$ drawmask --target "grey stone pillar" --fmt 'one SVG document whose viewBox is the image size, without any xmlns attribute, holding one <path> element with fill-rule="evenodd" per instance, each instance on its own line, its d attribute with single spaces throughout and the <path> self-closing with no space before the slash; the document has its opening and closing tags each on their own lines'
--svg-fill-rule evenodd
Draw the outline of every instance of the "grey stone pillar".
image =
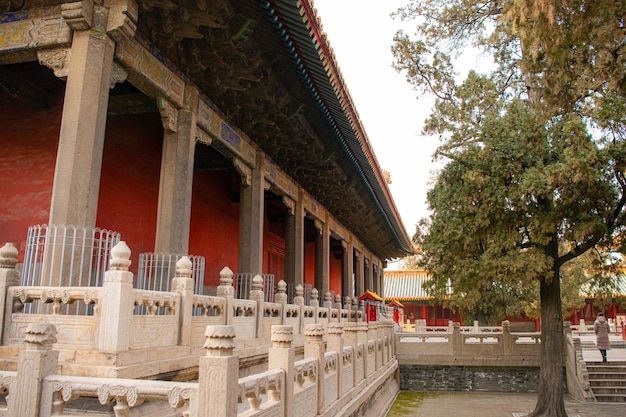
<svg viewBox="0 0 626 417">
<path fill-rule="evenodd" d="M 343 250 L 344 250 L 342 261 L 342 295 L 345 297 L 355 297 L 355 288 L 354 275 L 353 246 L 351 242 L 342 241 Z"/>
<path fill-rule="evenodd" d="M 256 159 L 256 166 L 250 171 L 250 179 L 242 178 L 242 182 L 240 202 L 239 247 L 239 263 L 238 261 L 239 272 L 255 274 L 262 274 L 263 232 L 265 180 L 264 179 L 264 158 L 262 154 L 258 153 Z"/>
<path fill-rule="evenodd" d="M 381 292 L 382 288 L 380 284 L 379 273 L 379 269 L 377 264 L 373 258 L 372 259 L 372 282 L 373 280 L 372 290 L 382 297 L 382 296 Z"/>
<path fill-rule="evenodd" d="M 364 263 L 363 252 L 355 251 L 356 268 L 355 271 L 355 296 L 360 297 L 365 291 L 364 267 Z"/>
<path fill-rule="evenodd" d="M 304 281 L 304 225 L 305 209 L 300 195 L 296 201 L 291 200 L 284 196 L 282 200 L 289 200 L 293 207 L 288 207 L 288 219 L 287 224 L 285 260 L 286 276 L 286 282 L 291 285 L 303 285 Z"/>
<path fill-rule="evenodd" d="M 330 231 L 328 223 L 315 220 L 315 226 L 318 232 L 315 248 L 315 287 L 323 294 L 329 291 L 329 279 L 330 245 Z"/>
<path fill-rule="evenodd" d="M 69 61 L 56 164 L 52 191 L 49 224 L 68 224 L 88 226 L 95 226 L 98 204 L 98 199 L 111 75 L 115 42 L 101 31 L 107 26 L 107 14 L 93 13 L 93 8 L 68 10 L 69 5 L 63 9 L 63 14 L 70 28 L 74 29 Z"/>
<path fill-rule="evenodd" d="M 365 289 L 370 291 L 374 291 L 375 293 L 373 278 L 373 269 L 372 264 L 370 259 L 365 258 L 364 260 L 365 282 Z"/>
<path fill-rule="evenodd" d="M 196 141 L 196 128 L 198 101 L 198 91 L 194 88 L 187 86 L 185 90 L 183 108 L 177 109 L 174 105 L 164 98 L 160 97 L 157 101 L 164 129 L 157 218 L 157 224 L 155 242 L 155 251 L 161 253 L 172 253 L 187 254 L 189 241 L 193 179 L 194 157 Z"/>
</svg>

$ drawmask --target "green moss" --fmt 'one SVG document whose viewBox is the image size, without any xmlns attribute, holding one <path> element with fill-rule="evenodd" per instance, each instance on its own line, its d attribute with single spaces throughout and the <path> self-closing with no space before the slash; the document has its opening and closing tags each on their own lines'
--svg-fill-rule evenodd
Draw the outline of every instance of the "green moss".
<svg viewBox="0 0 626 417">
<path fill-rule="evenodd" d="M 420 392 L 400 391 L 386 417 L 404 417 L 414 415 L 426 398 L 435 398 L 439 396 L 439 393 L 427 392 Z"/>
</svg>

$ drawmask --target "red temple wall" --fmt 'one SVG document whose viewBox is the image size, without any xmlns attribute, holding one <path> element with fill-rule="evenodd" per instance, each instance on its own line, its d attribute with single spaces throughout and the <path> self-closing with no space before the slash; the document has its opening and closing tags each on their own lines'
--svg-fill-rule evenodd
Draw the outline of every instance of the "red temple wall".
<svg viewBox="0 0 626 417">
<path fill-rule="evenodd" d="M 119 232 L 131 250 L 131 271 L 136 272 L 140 253 L 154 251 L 163 132 L 159 116 L 155 114 L 108 117 L 107 123 L 100 186 L 98 211 L 96 225 L 101 228 Z"/>
<path fill-rule="evenodd" d="M 330 256 L 329 267 L 329 287 L 331 292 L 333 291 L 338 294 L 342 295 L 342 266 L 343 264 L 342 259 L 336 259 L 332 252 Z"/>
<path fill-rule="evenodd" d="M 56 158 L 62 106 L 62 97 L 57 98 L 51 111 L 35 111 L 28 105 L 5 94 L 0 94 L 0 127 L 0 143 L 2 147 L 0 154 L 0 245 L 9 242 L 13 242 L 20 252 L 19 259 L 21 263 L 29 225 L 47 224 L 49 217 L 51 194 Z"/>
<path fill-rule="evenodd" d="M 225 181 L 225 176 L 230 174 L 224 171 L 195 171 L 194 175 L 193 196 L 191 216 L 191 227 L 189 247 L 189 254 L 205 256 L 205 267 L 204 284 L 208 286 L 219 286 L 219 273 L 226 266 L 237 273 L 238 264 L 239 203 L 232 202 L 228 181 Z"/>
<path fill-rule="evenodd" d="M 304 251 L 305 252 L 304 259 L 304 283 L 315 287 L 315 242 L 305 242 L 305 246 Z M 323 297 L 324 296 L 320 295 L 321 302 L 323 302 Z"/>
</svg>

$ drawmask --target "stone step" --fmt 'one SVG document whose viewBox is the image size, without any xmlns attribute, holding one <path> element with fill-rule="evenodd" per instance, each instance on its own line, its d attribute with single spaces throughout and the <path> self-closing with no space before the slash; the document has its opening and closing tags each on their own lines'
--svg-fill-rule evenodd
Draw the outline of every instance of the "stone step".
<svg viewBox="0 0 626 417">
<path fill-rule="evenodd" d="M 609 387 L 607 386 L 616 387 L 622 387 L 626 389 L 626 379 L 603 378 L 601 379 L 590 378 L 589 383 L 594 387 Z"/>
<path fill-rule="evenodd" d="M 589 377 L 589 383 L 592 391 L 598 402 L 626 402 L 626 362 L 587 362 L 586 364 Z"/>
<path fill-rule="evenodd" d="M 626 402 L 626 394 L 603 394 L 599 395 L 595 395 L 598 402 Z"/>
<path fill-rule="evenodd" d="M 596 396 L 598 395 L 609 394 L 620 394 L 624 396 L 626 396 L 626 387 L 620 386 L 601 386 L 599 387 L 593 387 L 593 391 Z"/>
<path fill-rule="evenodd" d="M 592 379 L 607 379 L 626 380 L 626 372 L 621 372 L 599 371 L 591 371 L 588 369 L 589 378 Z"/>
</svg>

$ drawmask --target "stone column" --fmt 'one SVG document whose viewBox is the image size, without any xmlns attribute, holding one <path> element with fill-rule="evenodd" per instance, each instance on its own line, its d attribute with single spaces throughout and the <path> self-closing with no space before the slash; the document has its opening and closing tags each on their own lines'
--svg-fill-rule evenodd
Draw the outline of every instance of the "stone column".
<svg viewBox="0 0 626 417">
<path fill-rule="evenodd" d="M 285 370 L 285 390 L 281 399 L 284 405 L 285 416 L 295 416 L 294 393 L 295 359 L 295 349 L 292 345 L 293 339 L 293 327 L 289 325 L 273 325 L 271 332 L 271 338 L 272 346 L 268 350 L 268 370 L 281 369 Z"/>
<path fill-rule="evenodd" d="M 240 202 L 239 245 L 239 272 L 255 274 L 262 274 L 263 236 L 264 204 L 265 178 L 264 180 L 264 156 L 259 152 L 256 158 L 256 166 L 251 170 L 249 179 L 242 178 Z"/>
<path fill-rule="evenodd" d="M 298 196 L 296 200 L 291 200 L 284 196 L 282 200 L 289 200 L 293 205 L 292 209 L 287 203 L 288 211 L 288 218 L 287 225 L 285 258 L 286 278 L 288 284 L 295 285 L 302 285 L 304 282 L 304 225 L 305 211 L 301 196 Z"/>
<path fill-rule="evenodd" d="M 100 313 L 100 319 L 98 343 L 98 349 L 103 352 L 114 352 L 127 351 L 130 345 L 131 327 L 134 306 L 133 285 L 133 273 L 128 271 L 131 262 L 130 258 L 131 252 L 125 242 L 121 240 L 111 251 L 110 269 L 106 271 L 99 299 L 98 306 Z"/>
<path fill-rule="evenodd" d="M 8 416 L 31 417 L 39 417 L 40 405 L 42 400 L 41 395 L 43 387 L 43 381 L 46 376 L 56 373 L 58 361 L 58 352 L 52 350 L 52 345 L 57 341 L 56 336 L 57 332 L 54 325 L 41 323 L 28 324 L 25 336 L 26 349 L 18 354 L 17 375 L 10 389 L 8 400 Z"/>
<path fill-rule="evenodd" d="M 50 209 L 49 224 L 69 224 L 95 227 L 96 219 L 109 93 L 115 43 L 103 30 L 107 27 L 108 9 L 97 6 L 98 12 L 94 14 L 94 3 L 89 1 L 63 4 L 61 11 L 66 22 L 73 31 L 72 44 L 68 55 L 66 84 Z"/>
<path fill-rule="evenodd" d="M 329 280 L 330 246 L 330 231 L 328 223 L 315 220 L 315 226 L 318 232 L 315 247 L 315 287 L 323 294 L 329 291 Z"/>
<path fill-rule="evenodd" d="M 18 249 L 11 243 L 6 243 L 0 250 L 0 343 L 7 333 L 10 325 L 10 319 L 12 312 L 13 300 L 7 299 L 9 287 L 20 285 L 20 273 L 14 268 L 17 263 Z"/>
<path fill-rule="evenodd" d="M 184 96 L 183 108 L 178 109 L 165 98 L 159 97 L 157 101 L 164 129 L 162 158 L 161 165 L 155 244 L 155 252 L 164 253 L 187 254 L 188 250 L 190 230 L 194 159 L 196 140 L 198 97 L 198 90 L 187 85 Z"/>
<path fill-rule="evenodd" d="M 306 326 L 305 331 L 304 358 L 316 358 L 318 361 L 318 366 L 317 373 L 318 377 L 317 392 L 317 414 L 321 414 L 325 403 L 325 370 L 324 329 L 323 324 L 310 324 Z"/>
<path fill-rule="evenodd" d="M 372 264 L 370 259 L 366 258 L 364 260 L 365 286 L 365 289 L 368 290 L 375 292 L 373 280 L 373 269 Z"/>
<path fill-rule="evenodd" d="M 344 251 L 342 261 L 342 295 L 345 297 L 355 297 L 354 269 L 353 252 L 353 247 L 352 242 L 342 241 L 342 246 Z"/>
<path fill-rule="evenodd" d="M 355 271 L 355 296 L 359 297 L 365 292 L 364 267 L 364 263 L 363 252 L 359 251 L 355 251 L 356 266 Z"/>
<path fill-rule="evenodd" d="M 344 323 L 329 323 L 327 327 L 327 351 L 335 351 L 337 354 L 337 398 L 341 398 L 343 391 L 343 347 Z"/>
<path fill-rule="evenodd" d="M 207 351 L 205 356 L 200 358 L 199 364 L 197 410 L 197 417 L 235 417 L 237 413 L 239 358 L 233 355 L 235 331 L 233 326 L 207 326 L 205 334 L 206 340 L 204 347 Z"/>
<path fill-rule="evenodd" d="M 180 294 L 180 308 L 178 309 L 179 319 L 179 336 L 178 344 L 184 346 L 189 346 L 191 343 L 191 324 L 193 312 L 194 281 L 191 277 L 193 264 L 187 256 L 183 256 L 176 264 L 176 275 L 172 281 L 172 287 L 174 291 Z"/>
</svg>

